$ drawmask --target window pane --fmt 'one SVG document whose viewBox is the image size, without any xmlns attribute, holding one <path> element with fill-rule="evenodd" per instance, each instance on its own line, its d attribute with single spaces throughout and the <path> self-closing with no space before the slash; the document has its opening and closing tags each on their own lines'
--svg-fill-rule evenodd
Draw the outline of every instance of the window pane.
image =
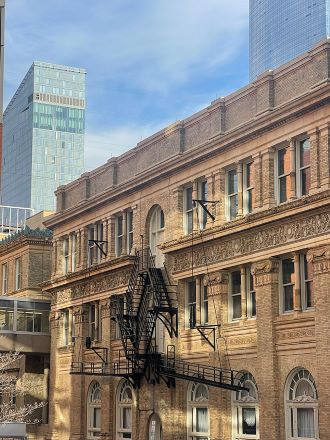
<svg viewBox="0 0 330 440">
<path fill-rule="evenodd" d="M 305 141 L 300 142 L 300 167 L 310 166 L 310 144 L 309 139 L 303 140 Z"/>
<path fill-rule="evenodd" d="M 193 228 L 193 213 L 194 212 L 191 211 L 187 212 L 187 232 L 190 233 L 192 232 Z"/>
<path fill-rule="evenodd" d="M 301 171 L 301 195 L 306 195 L 309 193 L 310 187 L 310 168 L 306 168 L 302 170 Z"/>
<path fill-rule="evenodd" d="M 131 408 L 123 408 L 123 428 L 126 429 L 130 429 L 131 427 Z"/>
<path fill-rule="evenodd" d="M 101 409 L 99 408 L 94 408 L 93 415 L 93 428 L 101 428 Z"/>
<path fill-rule="evenodd" d="M 256 434 L 256 412 L 255 408 L 243 408 L 242 410 L 243 434 L 257 435 Z"/>
<path fill-rule="evenodd" d="M 251 310 L 252 317 L 255 317 L 256 315 L 256 295 L 254 291 L 252 292 L 251 293 L 251 304 L 252 312 Z"/>
<path fill-rule="evenodd" d="M 206 408 L 196 408 L 196 432 L 201 433 L 207 433 L 208 431 L 208 409 Z"/>
<path fill-rule="evenodd" d="M 253 209 L 253 201 L 254 193 L 252 189 L 247 192 L 248 201 L 247 199 L 247 209 L 249 213 L 251 213 Z"/>
<path fill-rule="evenodd" d="M 237 296 L 233 296 L 232 300 L 233 304 L 233 319 L 236 319 L 241 318 L 241 295 L 235 295 Z"/>
<path fill-rule="evenodd" d="M 238 209 L 238 196 L 236 195 L 229 197 L 230 209 L 230 218 L 231 220 L 236 218 L 237 217 Z"/>
<path fill-rule="evenodd" d="M 279 179 L 279 202 L 282 203 L 286 201 L 287 201 L 288 195 L 287 193 L 288 189 L 288 185 L 287 179 L 288 181 L 288 176 L 285 176 Z"/>
<path fill-rule="evenodd" d="M 232 194 L 237 192 L 238 190 L 238 183 L 237 174 L 236 170 L 230 170 L 228 173 L 228 194 Z"/>
<path fill-rule="evenodd" d="M 196 285 L 195 281 L 193 281 L 188 283 L 188 303 L 195 303 L 196 301 Z"/>
<path fill-rule="evenodd" d="M 294 262 L 290 259 L 286 259 L 288 260 L 283 260 L 282 265 L 283 280 L 283 284 L 287 284 L 294 283 Z"/>
<path fill-rule="evenodd" d="M 14 311 L 8 308 L 3 308 L 3 306 L 0 310 L 0 330 L 13 330 L 13 319 Z"/>
<path fill-rule="evenodd" d="M 254 181 L 253 170 L 254 170 L 253 163 L 251 162 L 246 164 L 246 184 L 247 188 L 248 188 L 254 185 Z"/>
<path fill-rule="evenodd" d="M 313 408 L 297 408 L 297 419 L 298 437 L 307 438 L 315 438 L 314 419 L 314 412 Z"/>
<path fill-rule="evenodd" d="M 293 309 L 293 286 L 291 285 L 289 286 L 285 286 L 284 289 L 284 311 L 292 311 Z"/>
<path fill-rule="evenodd" d="M 290 172 L 290 164 L 289 149 L 287 148 L 285 148 L 278 151 L 278 174 L 279 176 Z"/>
<path fill-rule="evenodd" d="M 186 188 L 186 211 L 192 209 L 192 187 L 188 187 L 190 188 Z"/>
<path fill-rule="evenodd" d="M 241 292 L 241 272 L 239 271 L 235 271 L 231 273 L 232 281 L 232 294 L 236 294 Z"/>
</svg>

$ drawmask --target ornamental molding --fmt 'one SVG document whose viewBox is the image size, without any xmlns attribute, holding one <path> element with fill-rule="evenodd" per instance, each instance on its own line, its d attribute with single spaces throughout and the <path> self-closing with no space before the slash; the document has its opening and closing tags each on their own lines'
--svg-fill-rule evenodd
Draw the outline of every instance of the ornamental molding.
<svg viewBox="0 0 330 440">
<path fill-rule="evenodd" d="M 253 231 L 242 233 L 236 238 L 224 238 L 212 244 L 196 245 L 194 250 L 193 261 L 194 267 L 201 267 L 207 264 L 211 264 L 223 262 L 241 256 L 251 255 L 261 251 L 278 247 L 299 241 L 316 237 L 330 232 L 330 213 L 319 213 L 292 221 L 277 221 L 275 226 L 262 226 L 254 228 Z M 191 249 L 176 253 L 174 257 L 174 273 L 191 269 L 192 259 Z M 263 270 L 267 270 L 267 264 Z"/>
<path fill-rule="evenodd" d="M 330 246 L 324 246 L 322 247 L 321 247 L 309 250 L 307 254 L 307 261 L 313 263 L 313 269 L 314 275 L 326 273 L 330 273 Z"/>
<path fill-rule="evenodd" d="M 242 346 L 249 345 L 256 345 L 257 343 L 257 336 L 255 335 L 250 335 L 248 336 L 234 337 L 230 337 L 227 339 L 229 348 L 230 347 Z"/>
<path fill-rule="evenodd" d="M 74 285 L 72 287 L 55 291 L 52 296 L 52 305 L 58 304 L 57 305 L 72 301 L 73 300 L 79 298 L 87 297 L 94 294 L 103 292 L 111 290 L 120 287 L 127 286 L 129 280 L 130 274 L 130 270 L 126 270 L 115 273 L 114 275 L 109 274 L 101 276 L 96 279 L 88 280 L 88 279 Z"/>
<path fill-rule="evenodd" d="M 277 334 L 277 339 L 280 340 L 295 339 L 299 339 L 315 337 L 315 331 L 314 327 L 309 329 L 300 329 L 288 331 L 289 330 L 283 330 Z"/>
</svg>

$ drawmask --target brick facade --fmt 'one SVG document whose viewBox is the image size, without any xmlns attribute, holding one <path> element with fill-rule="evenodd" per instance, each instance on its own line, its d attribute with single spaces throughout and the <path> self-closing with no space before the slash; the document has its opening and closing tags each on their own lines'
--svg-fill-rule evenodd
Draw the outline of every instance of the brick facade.
<svg viewBox="0 0 330 440">
<path fill-rule="evenodd" d="M 88 403 L 91 384 L 98 382 L 101 389 L 101 414 L 100 429 L 95 436 L 109 440 L 130 437 L 120 437 L 120 413 L 129 399 L 120 401 L 120 382 L 118 378 L 70 375 L 71 362 L 98 361 L 95 354 L 84 347 L 84 338 L 94 332 L 99 340 L 95 344 L 106 348 L 109 362 L 117 361 L 121 344 L 115 323 L 110 320 L 109 297 L 125 293 L 134 258 L 134 250 L 146 245 L 152 245 L 151 218 L 159 205 L 164 214 L 165 224 L 156 254 L 163 253 L 171 284 L 176 285 L 172 303 L 178 307 L 179 338 L 165 337 L 165 345 L 175 344 L 177 357 L 186 361 L 232 368 L 256 383 L 255 395 L 242 400 L 234 392 L 208 387 L 209 432 L 205 435 L 191 434 L 189 424 L 191 383 L 177 380 L 175 387 L 168 388 L 164 382 L 153 384 L 143 380 L 140 387 L 134 390 L 132 400 L 132 440 L 146 440 L 154 413 L 162 423 L 163 440 L 180 440 L 206 438 L 210 440 L 253 439 L 285 440 L 298 437 L 308 427 L 299 425 L 299 407 L 315 414 L 313 438 L 330 439 L 327 426 L 330 402 L 327 375 L 328 338 L 330 334 L 328 319 L 328 286 L 330 229 L 329 144 L 329 42 L 323 42 L 314 50 L 229 96 L 215 101 L 206 109 L 161 131 L 142 142 L 135 148 L 57 191 L 58 211 L 45 223 L 54 232 L 54 252 L 52 278 L 43 288 L 52 293 L 50 422 L 47 439 L 92 439 L 90 411 L 99 401 Z M 217 324 L 215 353 L 195 328 L 190 328 L 187 303 L 187 283 L 193 279 L 200 294 L 207 285 L 209 323 Z M 218 202 L 208 206 L 216 218 L 214 222 L 209 219 L 203 232 L 199 230 L 197 212 L 193 209 L 194 236 L 188 233 L 187 188 L 191 188 L 193 198 L 199 197 L 200 183 L 207 181 L 208 199 Z M 314 379 L 318 397 L 289 399 L 289 388 L 297 370 Z M 256 408 L 257 418 L 256 434 L 239 433 L 237 416 L 244 406 Z M 88 239 L 100 237 L 101 230 L 106 256 L 96 250 L 88 251 Z M 202 322 L 203 296 L 196 296 L 196 321 Z M 133 213 L 133 247 L 129 249 L 129 212 Z M 230 170 L 236 171 L 237 187 L 230 194 Z M 307 150 L 311 158 L 303 172 L 302 156 Z M 234 297 L 234 282 L 239 284 L 239 304 Z M 248 183 L 247 172 L 252 172 L 254 177 L 252 187 Z M 279 166 L 281 154 L 285 154 L 283 174 Z M 236 204 L 230 200 L 237 200 L 237 214 L 228 220 Z M 257 311 L 253 317 L 253 299 L 255 294 Z M 247 203 L 251 187 L 251 210 Z M 118 255 L 119 241 L 123 251 Z"/>
</svg>

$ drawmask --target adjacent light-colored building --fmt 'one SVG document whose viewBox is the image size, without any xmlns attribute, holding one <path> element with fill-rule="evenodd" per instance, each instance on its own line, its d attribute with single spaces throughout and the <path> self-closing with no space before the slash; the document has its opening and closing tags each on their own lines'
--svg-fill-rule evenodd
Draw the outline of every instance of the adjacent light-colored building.
<svg viewBox="0 0 330 440">
<path fill-rule="evenodd" d="M 324 41 L 307 54 L 260 78 L 251 84 L 224 98 L 218 99 L 201 111 L 164 129 L 141 142 L 133 149 L 57 190 L 57 212 L 44 223 L 53 231 L 54 258 L 51 280 L 42 285 L 52 296 L 50 410 L 48 439 L 221 440 L 268 440 L 329 439 L 330 386 L 328 361 L 330 353 L 329 289 L 330 273 L 330 70 L 330 43 Z M 237 392 L 217 387 L 226 382 L 225 370 L 234 373 L 227 383 L 237 386 Z M 160 290 L 166 297 L 167 305 L 156 303 Z M 153 288 L 155 278 L 160 289 Z"/>
<path fill-rule="evenodd" d="M 22 355 L 11 370 L 17 381 L 17 387 L 25 388 L 25 394 L 14 393 L 10 396 L 0 393 L 0 398 L 6 402 L 10 399 L 14 411 L 16 406 L 28 405 L 37 402 L 48 402 L 49 387 L 50 349 L 49 315 L 50 311 L 50 295 L 41 291 L 39 284 L 49 278 L 51 272 L 52 236 L 51 231 L 26 228 L 8 237 L 0 242 L 0 269 L 1 273 L 0 314 L 0 352 L 18 352 Z M 48 429 L 48 405 L 35 411 L 30 417 L 30 420 L 38 420 L 37 424 L 28 425 L 28 439 L 43 439 Z"/>
<path fill-rule="evenodd" d="M 36 212 L 44 210 L 55 210 L 55 203 L 54 192 L 58 186 L 65 184 L 79 177 L 84 169 L 85 96 L 85 69 L 40 62 L 34 62 L 4 112 L 4 128 L 1 183 L 1 204 L 6 205 L 31 208 Z"/>
</svg>

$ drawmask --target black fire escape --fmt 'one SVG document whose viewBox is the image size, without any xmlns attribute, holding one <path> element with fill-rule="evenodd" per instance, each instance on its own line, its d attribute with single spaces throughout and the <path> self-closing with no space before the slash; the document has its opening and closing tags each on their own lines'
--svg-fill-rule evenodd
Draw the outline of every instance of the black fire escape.
<svg viewBox="0 0 330 440">
<path fill-rule="evenodd" d="M 235 379 L 237 372 L 213 366 L 190 363 L 176 358 L 175 345 L 168 345 L 166 354 L 159 352 L 154 338 L 157 319 L 163 323 L 171 338 L 178 336 L 178 310 L 173 304 L 171 287 L 167 281 L 166 271 L 155 267 L 154 259 L 149 248 L 137 252 L 129 281 L 126 294 L 110 297 L 111 317 L 117 323 L 120 332 L 123 349 L 117 360 L 110 364 L 99 354 L 100 362 L 72 362 L 71 374 L 83 374 L 124 377 L 131 381 L 135 387 L 139 387 L 143 377 L 150 383 L 159 383 L 161 379 L 169 386 L 175 386 L 175 379 L 197 382 L 212 386 L 233 390 L 239 390 L 243 389 Z"/>
</svg>

